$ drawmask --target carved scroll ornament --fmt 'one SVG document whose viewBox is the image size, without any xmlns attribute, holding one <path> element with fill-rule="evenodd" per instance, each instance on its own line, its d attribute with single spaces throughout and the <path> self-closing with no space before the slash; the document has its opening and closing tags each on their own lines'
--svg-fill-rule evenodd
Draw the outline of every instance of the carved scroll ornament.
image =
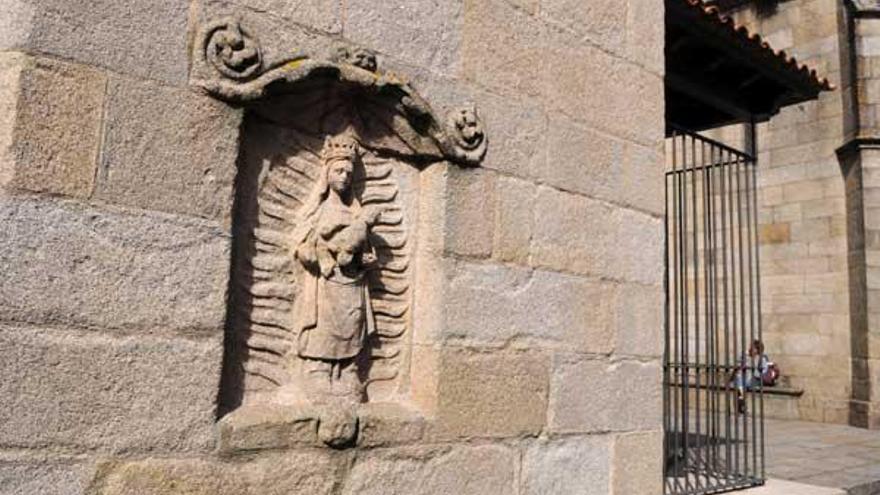
<svg viewBox="0 0 880 495">
<path fill-rule="evenodd" d="M 239 103 L 254 102 L 285 91 L 295 91 L 298 84 L 313 78 L 332 76 L 342 83 L 358 87 L 375 95 L 374 101 L 397 116 L 387 120 L 399 142 L 374 145 L 377 151 L 391 151 L 408 155 L 423 161 L 447 160 L 463 165 L 479 165 L 486 153 L 488 140 L 476 108 L 472 105 L 453 110 L 444 118 L 439 118 L 425 100 L 407 83 L 392 73 L 385 73 L 379 70 L 375 54 L 366 49 L 354 47 L 342 47 L 326 60 L 317 59 L 305 54 L 297 54 L 268 64 L 263 58 L 260 43 L 252 32 L 235 19 L 222 19 L 205 25 L 198 36 L 194 54 L 193 84 L 224 100 Z"/>
</svg>

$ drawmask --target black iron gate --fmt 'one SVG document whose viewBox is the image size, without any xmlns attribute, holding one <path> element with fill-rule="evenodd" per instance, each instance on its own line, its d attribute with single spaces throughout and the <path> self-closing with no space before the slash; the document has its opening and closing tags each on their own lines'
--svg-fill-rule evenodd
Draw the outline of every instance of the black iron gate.
<svg viewBox="0 0 880 495">
<path fill-rule="evenodd" d="M 764 477 L 764 433 L 762 388 L 760 377 L 760 353 L 749 352 L 761 340 L 759 266 L 757 234 L 756 164 L 753 156 L 693 133 L 676 130 L 667 141 L 666 198 L 666 306 L 664 368 L 665 493 L 670 495 L 718 493 L 762 484 Z"/>
</svg>

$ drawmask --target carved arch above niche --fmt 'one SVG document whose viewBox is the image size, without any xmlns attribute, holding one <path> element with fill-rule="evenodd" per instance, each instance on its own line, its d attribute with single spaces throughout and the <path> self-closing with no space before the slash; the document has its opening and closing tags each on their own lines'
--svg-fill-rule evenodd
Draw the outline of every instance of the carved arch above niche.
<svg viewBox="0 0 880 495">
<path fill-rule="evenodd" d="M 375 54 L 367 49 L 341 45 L 326 59 L 314 58 L 311 54 L 299 53 L 271 62 L 264 60 L 258 37 L 237 19 L 225 18 L 205 24 L 199 31 L 194 49 L 191 84 L 202 88 L 215 97 L 236 104 L 255 105 L 281 95 L 292 95 L 315 91 L 310 83 L 321 81 L 358 90 L 359 98 L 363 98 L 376 108 L 366 111 L 357 104 L 354 109 L 362 118 L 376 112 L 387 130 L 385 139 L 374 140 L 372 136 L 363 136 L 366 145 L 377 153 L 398 155 L 420 163 L 446 160 L 465 166 L 478 166 L 486 154 L 488 141 L 482 122 L 474 105 L 466 105 L 451 111 L 443 118 L 439 117 L 413 87 L 396 75 L 379 70 Z"/>
<path fill-rule="evenodd" d="M 478 166 L 487 151 L 487 137 L 475 106 L 463 106 L 440 118 L 410 85 L 394 74 L 381 72 L 371 50 L 337 44 L 323 59 L 302 53 L 268 61 L 255 33 L 237 19 L 225 18 L 203 25 L 195 42 L 190 83 L 222 101 L 244 108 L 233 220 L 233 249 L 220 413 L 232 412 L 221 424 L 221 438 L 231 438 L 251 420 L 241 412 L 283 409 L 278 424 L 288 424 L 294 412 L 299 420 L 316 422 L 322 441 L 335 446 L 351 444 L 363 402 L 388 404 L 407 400 L 412 327 L 420 186 L 419 174 L 424 165 L 444 160 L 463 166 Z M 373 268 L 364 271 L 366 338 L 355 360 L 357 377 L 363 391 L 355 402 L 336 401 L 334 385 L 328 389 L 332 402 L 316 401 L 306 378 L 310 369 L 328 362 L 302 344 L 302 307 L 326 296 L 332 308 L 340 292 L 316 292 L 314 287 L 342 271 L 340 256 L 350 257 L 370 254 L 376 259 Z M 376 209 L 375 219 L 363 222 L 368 242 L 349 244 L 358 248 L 333 252 L 327 269 L 319 262 L 305 263 L 300 249 L 310 234 L 302 227 L 324 215 L 320 202 L 328 200 L 330 165 L 342 158 L 352 173 L 347 202 L 342 208 L 343 224 L 359 224 L 361 212 Z M 322 309 L 315 310 L 310 330 L 321 327 Z M 315 252 L 332 238 L 308 241 Z M 338 363 L 331 360 L 329 375 L 333 377 Z"/>
</svg>

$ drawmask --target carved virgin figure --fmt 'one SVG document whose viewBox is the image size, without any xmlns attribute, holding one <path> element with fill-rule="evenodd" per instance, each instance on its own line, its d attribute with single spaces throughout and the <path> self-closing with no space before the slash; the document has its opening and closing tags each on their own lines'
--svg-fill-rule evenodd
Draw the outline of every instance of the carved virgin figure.
<svg viewBox="0 0 880 495">
<path fill-rule="evenodd" d="M 321 155 L 322 166 L 313 189 L 302 207 L 290 244 L 291 254 L 302 269 L 294 311 L 296 338 L 296 355 L 301 358 L 306 390 L 312 400 L 318 403 L 333 399 L 359 402 L 362 394 L 356 361 L 363 348 L 366 337 L 376 331 L 366 272 L 376 267 L 377 257 L 369 241 L 371 230 L 381 210 L 363 208 L 354 193 L 352 177 L 359 154 L 357 140 L 345 134 L 326 139 Z"/>
</svg>

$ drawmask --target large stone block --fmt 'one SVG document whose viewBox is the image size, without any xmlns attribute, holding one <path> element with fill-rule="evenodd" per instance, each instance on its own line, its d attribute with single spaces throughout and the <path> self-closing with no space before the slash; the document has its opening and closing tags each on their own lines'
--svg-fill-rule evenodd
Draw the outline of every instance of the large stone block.
<svg viewBox="0 0 880 495">
<path fill-rule="evenodd" d="M 342 2 L 338 0 L 230 0 L 234 4 L 240 5 L 253 11 L 271 13 L 291 22 L 332 34 L 339 34 L 342 29 Z"/>
<path fill-rule="evenodd" d="M 627 10 L 625 1 L 617 0 L 597 0 L 586 2 L 578 0 L 543 0 L 540 11 L 542 17 L 548 18 L 551 22 L 574 32 L 580 37 L 604 48 L 609 51 L 622 52 L 627 33 Z M 663 42 L 661 38 L 654 42 Z"/>
<path fill-rule="evenodd" d="M 522 476 L 522 495 L 608 495 L 610 486 L 609 480 L 611 449 L 609 436 L 574 437 L 560 440 L 538 440 L 529 445 L 523 457 Z M 635 494 L 642 492 L 620 492 Z"/>
<path fill-rule="evenodd" d="M 416 70 L 413 74 L 413 84 L 424 98 L 442 115 L 467 103 L 474 103 L 489 137 L 489 150 L 480 164 L 481 168 L 495 170 L 521 178 L 536 178 L 538 171 L 543 169 L 547 153 L 546 149 L 548 116 L 539 100 L 525 96 L 501 95 L 495 90 L 488 90 L 471 81 Z"/>
<path fill-rule="evenodd" d="M 77 62 L 108 68 L 114 71 L 174 83 L 184 83 L 188 68 L 187 27 L 190 2 L 183 0 L 156 0 L 148 2 L 137 0 L 99 0 L 87 2 L 73 2 L 66 0 L 30 0 L 26 1 L 4 0 L 16 27 L 11 36 L 0 35 L 0 47 L 42 53 Z M 8 13 L 4 8 L 4 21 Z"/>
<path fill-rule="evenodd" d="M 614 341 L 619 307 L 617 284 L 589 279 L 580 276 L 504 265 L 482 264 L 459 262 L 451 265 L 444 291 L 445 325 L 441 339 L 465 345 L 499 347 L 511 346 L 520 348 L 551 347 L 583 352 L 600 353 L 610 352 Z M 640 316 L 631 312 L 630 317 L 635 325 Z"/>
<path fill-rule="evenodd" d="M 588 196 L 636 208 L 657 215 L 662 214 L 664 197 L 663 156 L 659 148 L 641 145 L 592 130 L 577 122 L 558 113 L 550 118 L 547 146 L 547 160 L 542 168 L 538 169 L 537 174 L 541 180 L 559 189 L 581 193 Z"/>
<path fill-rule="evenodd" d="M 643 495 L 661 495 L 663 491 L 663 431 L 653 431 L 618 435 L 614 440 L 612 475 L 613 494 L 618 495 L 636 494 Z"/>
<path fill-rule="evenodd" d="M 158 337 L 147 335 L 116 337 L 61 328 L 41 329 L 5 325 L 0 328 L 0 350 L 6 358 L 0 361 L 0 371 L 5 378 L 0 386 L 0 393 L 5 399 L 0 415 L 0 445 L 30 447 L 59 445 L 113 452 L 132 452 L 203 451 L 211 449 L 214 423 L 214 407 L 219 379 L 222 346 L 218 339 L 200 340 Z"/>
<path fill-rule="evenodd" d="M 338 48 L 346 43 L 338 37 L 338 32 L 328 33 L 341 28 L 343 2 L 336 0 L 193 0 L 191 25 L 195 27 L 226 18 L 239 19 L 242 25 L 254 34 L 259 42 L 264 68 L 288 62 L 292 56 L 305 55 L 316 58 L 327 59 L 335 55 Z M 194 67 L 195 71 L 189 74 L 191 78 L 213 77 L 213 71 L 207 67 Z M 326 5 L 329 9 L 326 17 L 321 19 L 318 11 Z M 379 66 L 387 68 L 389 64 L 380 55 Z M 207 73 L 201 71 L 207 69 Z"/>
<path fill-rule="evenodd" d="M 51 460 L 23 458 L 19 459 L 0 459 L 0 494 L 7 495 L 80 495 L 84 493 L 87 487 L 92 469 L 87 464 L 74 460 Z"/>
<path fill-rule="evenodd" d="M 544 52 L 546 27 L 543 22 L 501 0 L 465 0 L 461 55 L 463 76 L 468 79 L 488 88 L 521 95 L 536 96 L 542 93 L 542 74 L 544 70 Z"/>
<path fill-rule="evenodd" d="M 0 53 L 0 184 L 6 184 L 12 179 L 14 168 L 14 162 L 11 153 L 11 147 L 14 141 L 16 117 L 16 112 L 19 98 L 20 78 L 25 59 L 24 55 L 12 52 Z"/>
<path fill-rule="evenodd" d="M 616 355 L 651 357 L 660 357 L 663 351 L 664 317 L 664 290 L 662 286 L 646 286 L 635 284 L 624 284 L 619 287 L 618 303 L 614 312 L 617 322 L 614 346 L 614 351 Z"/>
<path fill-rule="evenodd" d="M 150 459 L 126 462 L 109 462 L 103 465 L 92 487 L 94 495 L 328 495 L 338 493 L 338 486 L 344 475 L 345 465 L 351 462 L 349 455 L 324 449 L 304 452 L 265 454 L 250 458 L 245 457 L 225 460 L 173 459 Z"/>
<path fill-rule="evenodd" d="M 393 450 L 374 450 L 357 458 L 341 493 L 345 495 L 407 495 L 411 494 L 428 495 L 507 495 L 516 492 L 515 482 L 518 463 L 518 453 L 511 448 L 501 445 L 485 445 L 481 446 L 462 446 L 440 449 L 422 449 L 416 448 Z"/>
<path fill-rule="evenodd" d="M 549 430 L 556 433 L 570 433 L 608 431 L 625 431 L 655 429 L 660 428 L 662 403 L 661 368 L 657 362 L 618 361 L 614 362 L 575 355 L 557 357 L 551 382 L 548 418 Z"/>
<path fill-rule="evenodd" d="M 507 352 L 487 353 L 473 352 L 460 348 L 446 347 L 439 361 L 436 409 L 434 413 L 433 434 L 441 438 L 472 437 L 506 437 L 536 434 L 543 429 L 545 420 L 550 363 L 546 355 L 535 352 Z"/>
<path fill-rule="evenodd" d="M 118 329 L 125 332 L 148 331 L 209 331 L 217 335 L 223 327 L 229 267 L 229 238 L 215 224 L 204 221 L 134 211 L 100 210 L 70 202 L 7 198 L 0 200 L 0 221 L 5 231 L 0 244 L 0 264 L 3 268 L 5 281 L 0 286 L 0 317 L 9 320 Z"/>
<path fill-rule="evenodd" d="M 496 177 L 494 172 L 476 169 L 463 169 L 458 166 L 447 166 L 447 174 L 445 206 L 446 210 L 445 241 L 444 251 L 460 255 L 485 258 L 491 256 L 492 250 L 496 203 L 494 199 Z"/>
<path fill-rule="evenodd" d="M 486 92 L 482 93 L 474 92 L 473 96 L 490 136 L 489 150 L 481 167 L 494 170 L 524 178 L 536 178 L 540 170 L 544 169 L 548 151 L 546 147 L 548 118 L 539 102 L 529 98 L 515 99 Z"/>
<path fill-rule="evenodd" d="M 92 191 L 98 152 L 105 85 L 105 77 L 101 72 L 88 67 L 10 52 L 0 54 L 0 106 L 4 110 L 0 122 L 0 187 L 11 189 L 80 197 L 88 197 Z"/>
<path fill-rule="evenodd" d="M 4 50 L 17 46 L 22 46 L 26 41 L 34 13 L 34 8 L 32 4 L 29 0 L 0 0 L 0 9 L 4 14 L 0 19 L 0 50 Z"/>
<path fill-rule="evenodd" d="M 665 125 L 663 95 L 664 87 L 662 77 L 636 64 L 608 53 L 596 47 L 584 44 L 578 37 L 565 32 L 553 32 L 548 36 L 542 78 L 544 101 L 549 110 L 556 111 L 596 129 L 621 137 L 625 137 L 647 146 L 656 146 L 663 141 Z"/>
<path fill-rule="evenodd" d="M 653 285 L 661 283 L 663 275 L 662 248 L 662 223 L 660 219 L 646 214 L 547 187 L 539 187 L 536 209 L 536 221 L 532 243 L 532 262 L 535 266 L 583 274 L 592 275 Z"/>
<path fill-rule="evenodd" d="M 463 6 L 461 0 L 449 1 L 376 2 L 371 0 L 347 0 L 344 9 L 343 31 L 346 38 L 404 62 L 440 73 L 457 73 L 459 68 Z"/>
<path fill-rule="evenodd" d="M 530 182 L 508 177 L 501 177 L 496 181 L 495 191 L 496 195 L 494 240 L 493 245 L 493 258 L 503 262 L 510 262 L 522 265 L 527 265 L 529 260 L 533 225 L 535 221 L 534 209 L 537 190 L 536 186 Z"/>
<path fill-rule="evenodd" d="M 231 216 L 232 188 L 236 170 L 241 112 L 217 100 L 191 91 L 118 77 L 113 77 L 109 85 L 103 148 L 95 196 L 107 202 L 156 210 L 227 219 Z"/>
<path fill-rule="evenodd" d="M 653 0 L 629 0 L 627 6 L 626 47 L 627 58 L 643 65 L 650 70 L 661 75 L 665 71 L 664 63 L 665 29 L 664 6 Z"/>
</svg>

